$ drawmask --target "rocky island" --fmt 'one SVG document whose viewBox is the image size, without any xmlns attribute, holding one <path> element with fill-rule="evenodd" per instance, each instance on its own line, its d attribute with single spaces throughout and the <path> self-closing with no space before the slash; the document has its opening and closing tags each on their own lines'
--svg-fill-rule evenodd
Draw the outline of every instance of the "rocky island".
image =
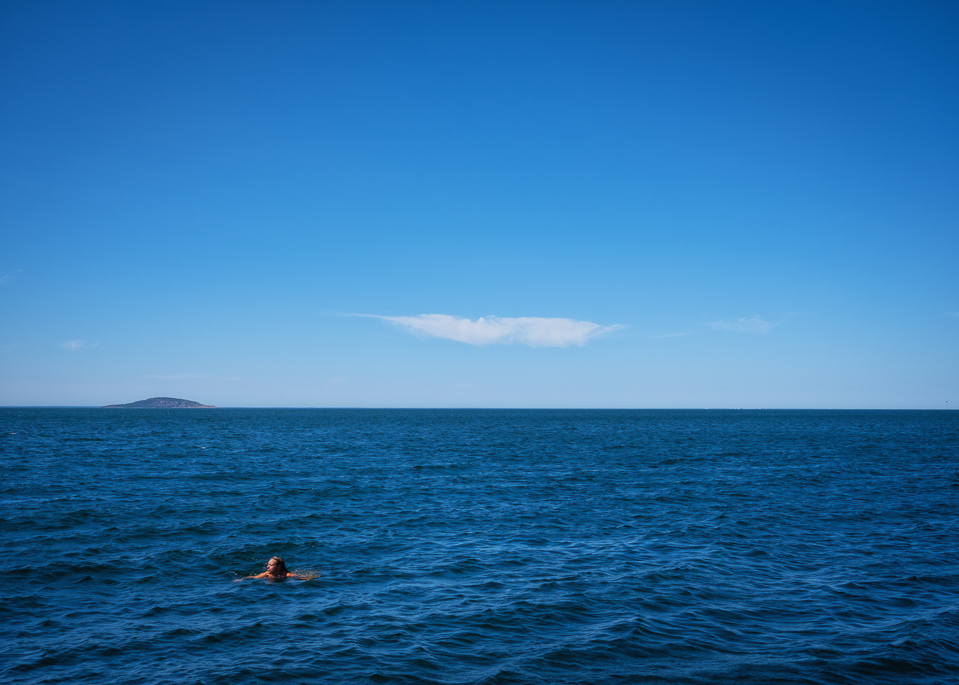
<svg viewBox="0 0 959 685">
<path fill-rule="evenodd" d="M 193 401 L 175 398 L 165 397 L 156 397 L 125 404 L 108 405 L 102 408 L 217 408 L 211 405 L 206 405 Z"/>
</svg>

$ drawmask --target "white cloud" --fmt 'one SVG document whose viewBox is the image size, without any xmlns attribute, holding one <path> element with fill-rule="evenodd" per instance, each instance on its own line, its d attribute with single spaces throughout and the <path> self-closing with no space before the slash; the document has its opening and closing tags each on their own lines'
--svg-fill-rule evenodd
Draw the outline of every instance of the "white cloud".
<svg viewBox="0 0 959 685">
<path fill-rule="evenodd" d="M 0 284 L 8 282 L 14 280 L 17 276 L 23 270 L 17 270 L 16 272 L 5 274 L 0 277 Z"/>
<path fill-rule="evenodd" d="M 959 318 L 959 312 L 950 312 L 946 314 L 948 315 L 946 316 Z"/>
<path fill-rule="evenodd" d="M 753 316 L 740 318 L 733 321 L 718 321 L 710 322 L 709 326 L 715 329 L 737 332 L 755 333 L 764 334 L 770 332 L 775 325 L 764 320 L 758 315 Z"/>
<path fill-rule="evenodd" d="M 474 345 L 503 344 L 521 344 L 537 347 L 565 347 L 573 345 L 582 346 L 592 339 L 623 327 L 619 325 L 604 326 L 592 322 L 561 318 L 525 317 L 514 318 L 493 316 L 481 317 L 475 320 L 439 314 L 423 314 L 415 316 L 389 316 L 367 315 L 399 326 L 412 333 L 426 337 L 443 338 Z"/>
<path fill-rule="evenodd" d="M 89 344 L 82 340 L 72 340 L 62 343 L 61 347 L 69 351 L 78 351 L 85 348 L 96 347 L 99 343 Z"/>
</svg>

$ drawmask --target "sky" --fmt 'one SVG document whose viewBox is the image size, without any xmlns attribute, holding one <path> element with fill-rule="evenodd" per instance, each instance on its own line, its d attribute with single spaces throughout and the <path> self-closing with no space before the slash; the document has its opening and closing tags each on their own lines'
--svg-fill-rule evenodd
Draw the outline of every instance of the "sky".
<svg viewBox="0 0 959 685">
<path fill-rule="evenodd" d="M 959 5 L 950 1 L 569 1 L 137 2 L 3 0 L 0 4 L 0 406 L 96 406 L 168 395 L 228 407 L 957 408 L 959 399 Z"/>
</svg>

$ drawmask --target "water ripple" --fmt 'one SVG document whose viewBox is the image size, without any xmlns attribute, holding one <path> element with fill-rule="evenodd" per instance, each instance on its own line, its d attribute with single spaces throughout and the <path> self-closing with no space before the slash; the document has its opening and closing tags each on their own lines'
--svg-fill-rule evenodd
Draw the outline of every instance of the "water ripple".
<svg viewBox="0 0 959 685">
<path fill-rule="evenodd" d="M 2 409 L 0 413 L 0 532 L 9 570 L 0 576 L 0 678 L 10 683 L 233 683 L 300 682 L 465 684 L 546 683 L 939 683 L 959 681 L 959 414 L 947 412 L 818 412 L 218 410 L 213 412 Z M 258 571 L 276 553 L 314 581 L 233 581 Z"/>
</svg>

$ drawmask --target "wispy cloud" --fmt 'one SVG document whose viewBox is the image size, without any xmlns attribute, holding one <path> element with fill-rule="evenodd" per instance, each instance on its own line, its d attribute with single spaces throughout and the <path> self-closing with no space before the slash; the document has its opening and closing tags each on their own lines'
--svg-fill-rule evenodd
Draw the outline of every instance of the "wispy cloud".
<svg viewBox="0 0 959 685">
<path fill-rule="evenodd" d="M 604 326 L 596 323 L 565 318 L 521 317 L 514 318 L 493 316 L 481 317 L 475 320 L 440 314 L 422 314 L 415 316 L 393 316 L 363 315 L 389 322 L 415 334 L 425 337 L 443 338 L 474 345 L 505 344 L 520 344 L 536 347 L 552 347 L 583 346 L 590 340 L 624 327 L 620 325 Z"/>
<path fill-rule="evenodd" d="M 959 312 L 950 312 L 945 315 L 949 317 L 959 318 Z"/>
<path fill-rule="evenodd" d="M 753 316 L 740 318 L 733 321 L 715 321 L 708 324 L 711 327 L 718 330 L 723 330 L 744 333 L 754 333 L 765 334 L 770 332 L 775 325 L 763 319 L 758 314 Z"/>
<path fill-rule="evenodd" d="M 15 279 L 22 270 L 17 270 L 17 271 L 0 276 L 0 284 L 6 283 Z"/>
<path fill-rule="evenodd" d="M 83 340 L 70 340 L 62 343 L 61 347 L 66 350 L 71 351 L 79 351 L 88 348 L 97 347 L 98 343 L 90 344 Z"/>
</svg>

